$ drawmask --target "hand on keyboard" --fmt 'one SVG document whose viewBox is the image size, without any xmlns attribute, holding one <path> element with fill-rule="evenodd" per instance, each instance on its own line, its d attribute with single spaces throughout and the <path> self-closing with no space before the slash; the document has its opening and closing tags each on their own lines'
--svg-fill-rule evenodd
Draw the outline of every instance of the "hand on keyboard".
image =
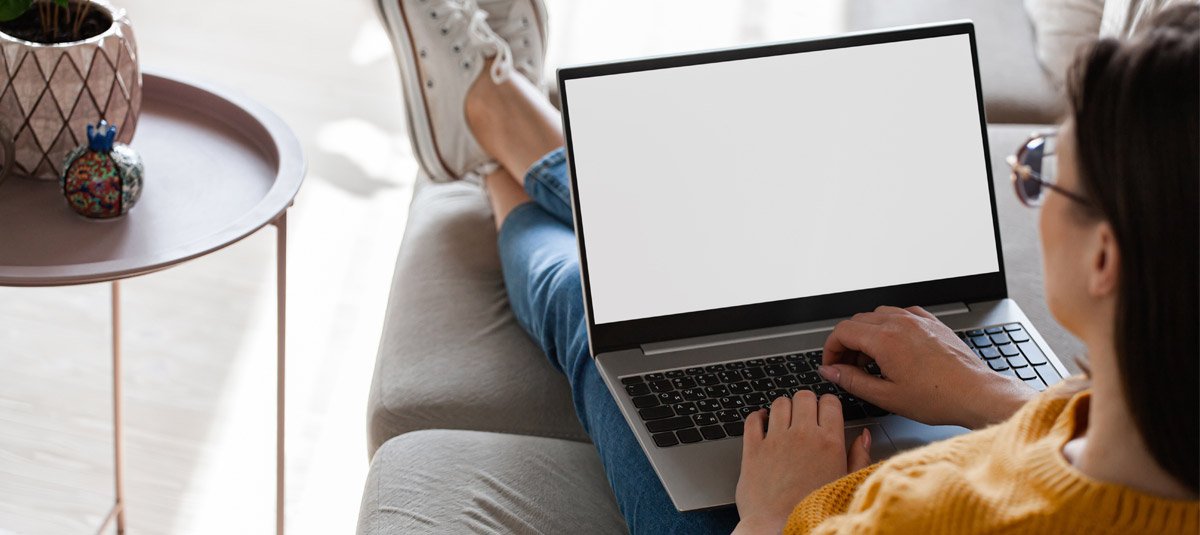
<svg viewBox="0 0 1200 535">
<path fill-rule="evenodd" d="M 886 410 L 932 425 L 950 424 L 978 428 L 1007 419 L 1037 391 L 1026 387 L 1008 367 L 1008 359 L 995 347 L 983 348 L 997 353 L 996 365 L 1004 364 L 1005 370 L 996 369 L 984 354 L 975 351 L 958 335 L 930 313 L 918 307 L 907 308 L 879 307 L 874 312 L 862 313 L 840 323 L 829 336 L 824 347 L 823 366 L 818 371 L 825 378 L 851 393 Z M 883 378 L 870 376 L 861 367 L 872 361 L 882 370 Z"/>
</svg>

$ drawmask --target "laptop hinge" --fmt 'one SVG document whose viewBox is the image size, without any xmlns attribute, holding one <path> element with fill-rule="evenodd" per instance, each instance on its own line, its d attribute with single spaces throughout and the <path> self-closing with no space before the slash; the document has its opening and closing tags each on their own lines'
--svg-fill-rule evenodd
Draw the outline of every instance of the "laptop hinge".
<svg viewBox="0 0 1200 535">
<path fill-rule="evenodd" d="M 757 341 L 831 331 L 843 318 L 827 320 L 730 333 L 643 344 L 641 349 L 645 355 L 656 355 L 719 346 L 745 343 Z M 938 317 L 943 317 L 967 313 L 971 310 L 966 304 L 959 302 L 925 307 L 926 310 Z"/>
</svg>

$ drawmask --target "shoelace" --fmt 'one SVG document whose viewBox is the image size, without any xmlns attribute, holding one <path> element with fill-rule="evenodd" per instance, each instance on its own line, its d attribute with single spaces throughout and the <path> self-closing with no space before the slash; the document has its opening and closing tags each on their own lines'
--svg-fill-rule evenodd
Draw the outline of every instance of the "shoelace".
<svg viewBox="0 0 1200 535">
<path fill-rule="evenodd" d="M 489 74 L 494 83 L 500 84 L 505 81 L 513 69 L 512 53 L 508 44 L 493 31 L 486 21 L 487 15 L 478 5 L 475 0 L 445 0 L 439 8 L 450 11 L 450 16 L 447 22 L 447 27 L 465 20 L 466 28 L 468 35 L 468 43 L 478 43 L 481 48 L 488 49 L 495 54 Z"/>
</svg>

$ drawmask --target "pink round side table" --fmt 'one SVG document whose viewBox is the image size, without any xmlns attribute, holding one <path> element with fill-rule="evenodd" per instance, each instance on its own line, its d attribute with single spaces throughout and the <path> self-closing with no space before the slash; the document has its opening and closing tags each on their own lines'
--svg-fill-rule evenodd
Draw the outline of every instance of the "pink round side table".
<svg viewBox="0 0 1200 535">
<path fill-rule="evenodd" d="M 284 422 L 287 212 L 304 179 L 306 166 L 300 142 L 282 120 L 262 106 L 246 98 L 207 85 L 161 74 L 146 73 L 143 77 L 144 100 L 133 147 L 141 153 L 146 167 L 146 183 L 140 202 L 124 217 L 114 221 L 90 221 L 75 214 L 66 204 L 57 182 L 12 178 L 0 185 L 0 286 L 58 286 L 102 282 L 111 282 L 115 501 L 100 530 L 115 522 L 119 534 L 125 531 L 124 472 L 122 436 L 120 320 L 120 280 L 161 270 L 221 249 L 269 225 L 276 227 L 277 305 L 277 396 L 276 533 L 284 533 Z"/>
</svg>

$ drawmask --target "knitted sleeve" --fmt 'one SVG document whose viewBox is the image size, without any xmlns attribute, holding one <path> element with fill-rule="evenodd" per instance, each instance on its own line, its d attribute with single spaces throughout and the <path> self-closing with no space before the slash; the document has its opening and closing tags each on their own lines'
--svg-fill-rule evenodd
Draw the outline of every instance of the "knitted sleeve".
<svg viewBox="0 0 1200 535">
<path fill-rule="evenodd" d="M 796 535 L 810 533 L 819 524 L 830 518 L 846 512 L 855 493 L 863 483 L 881 464 L 877 463 L 847 475 L 816 490 L 799 503 L 790 515 L 784 531 L 784 535 Z"/>
</svg>

